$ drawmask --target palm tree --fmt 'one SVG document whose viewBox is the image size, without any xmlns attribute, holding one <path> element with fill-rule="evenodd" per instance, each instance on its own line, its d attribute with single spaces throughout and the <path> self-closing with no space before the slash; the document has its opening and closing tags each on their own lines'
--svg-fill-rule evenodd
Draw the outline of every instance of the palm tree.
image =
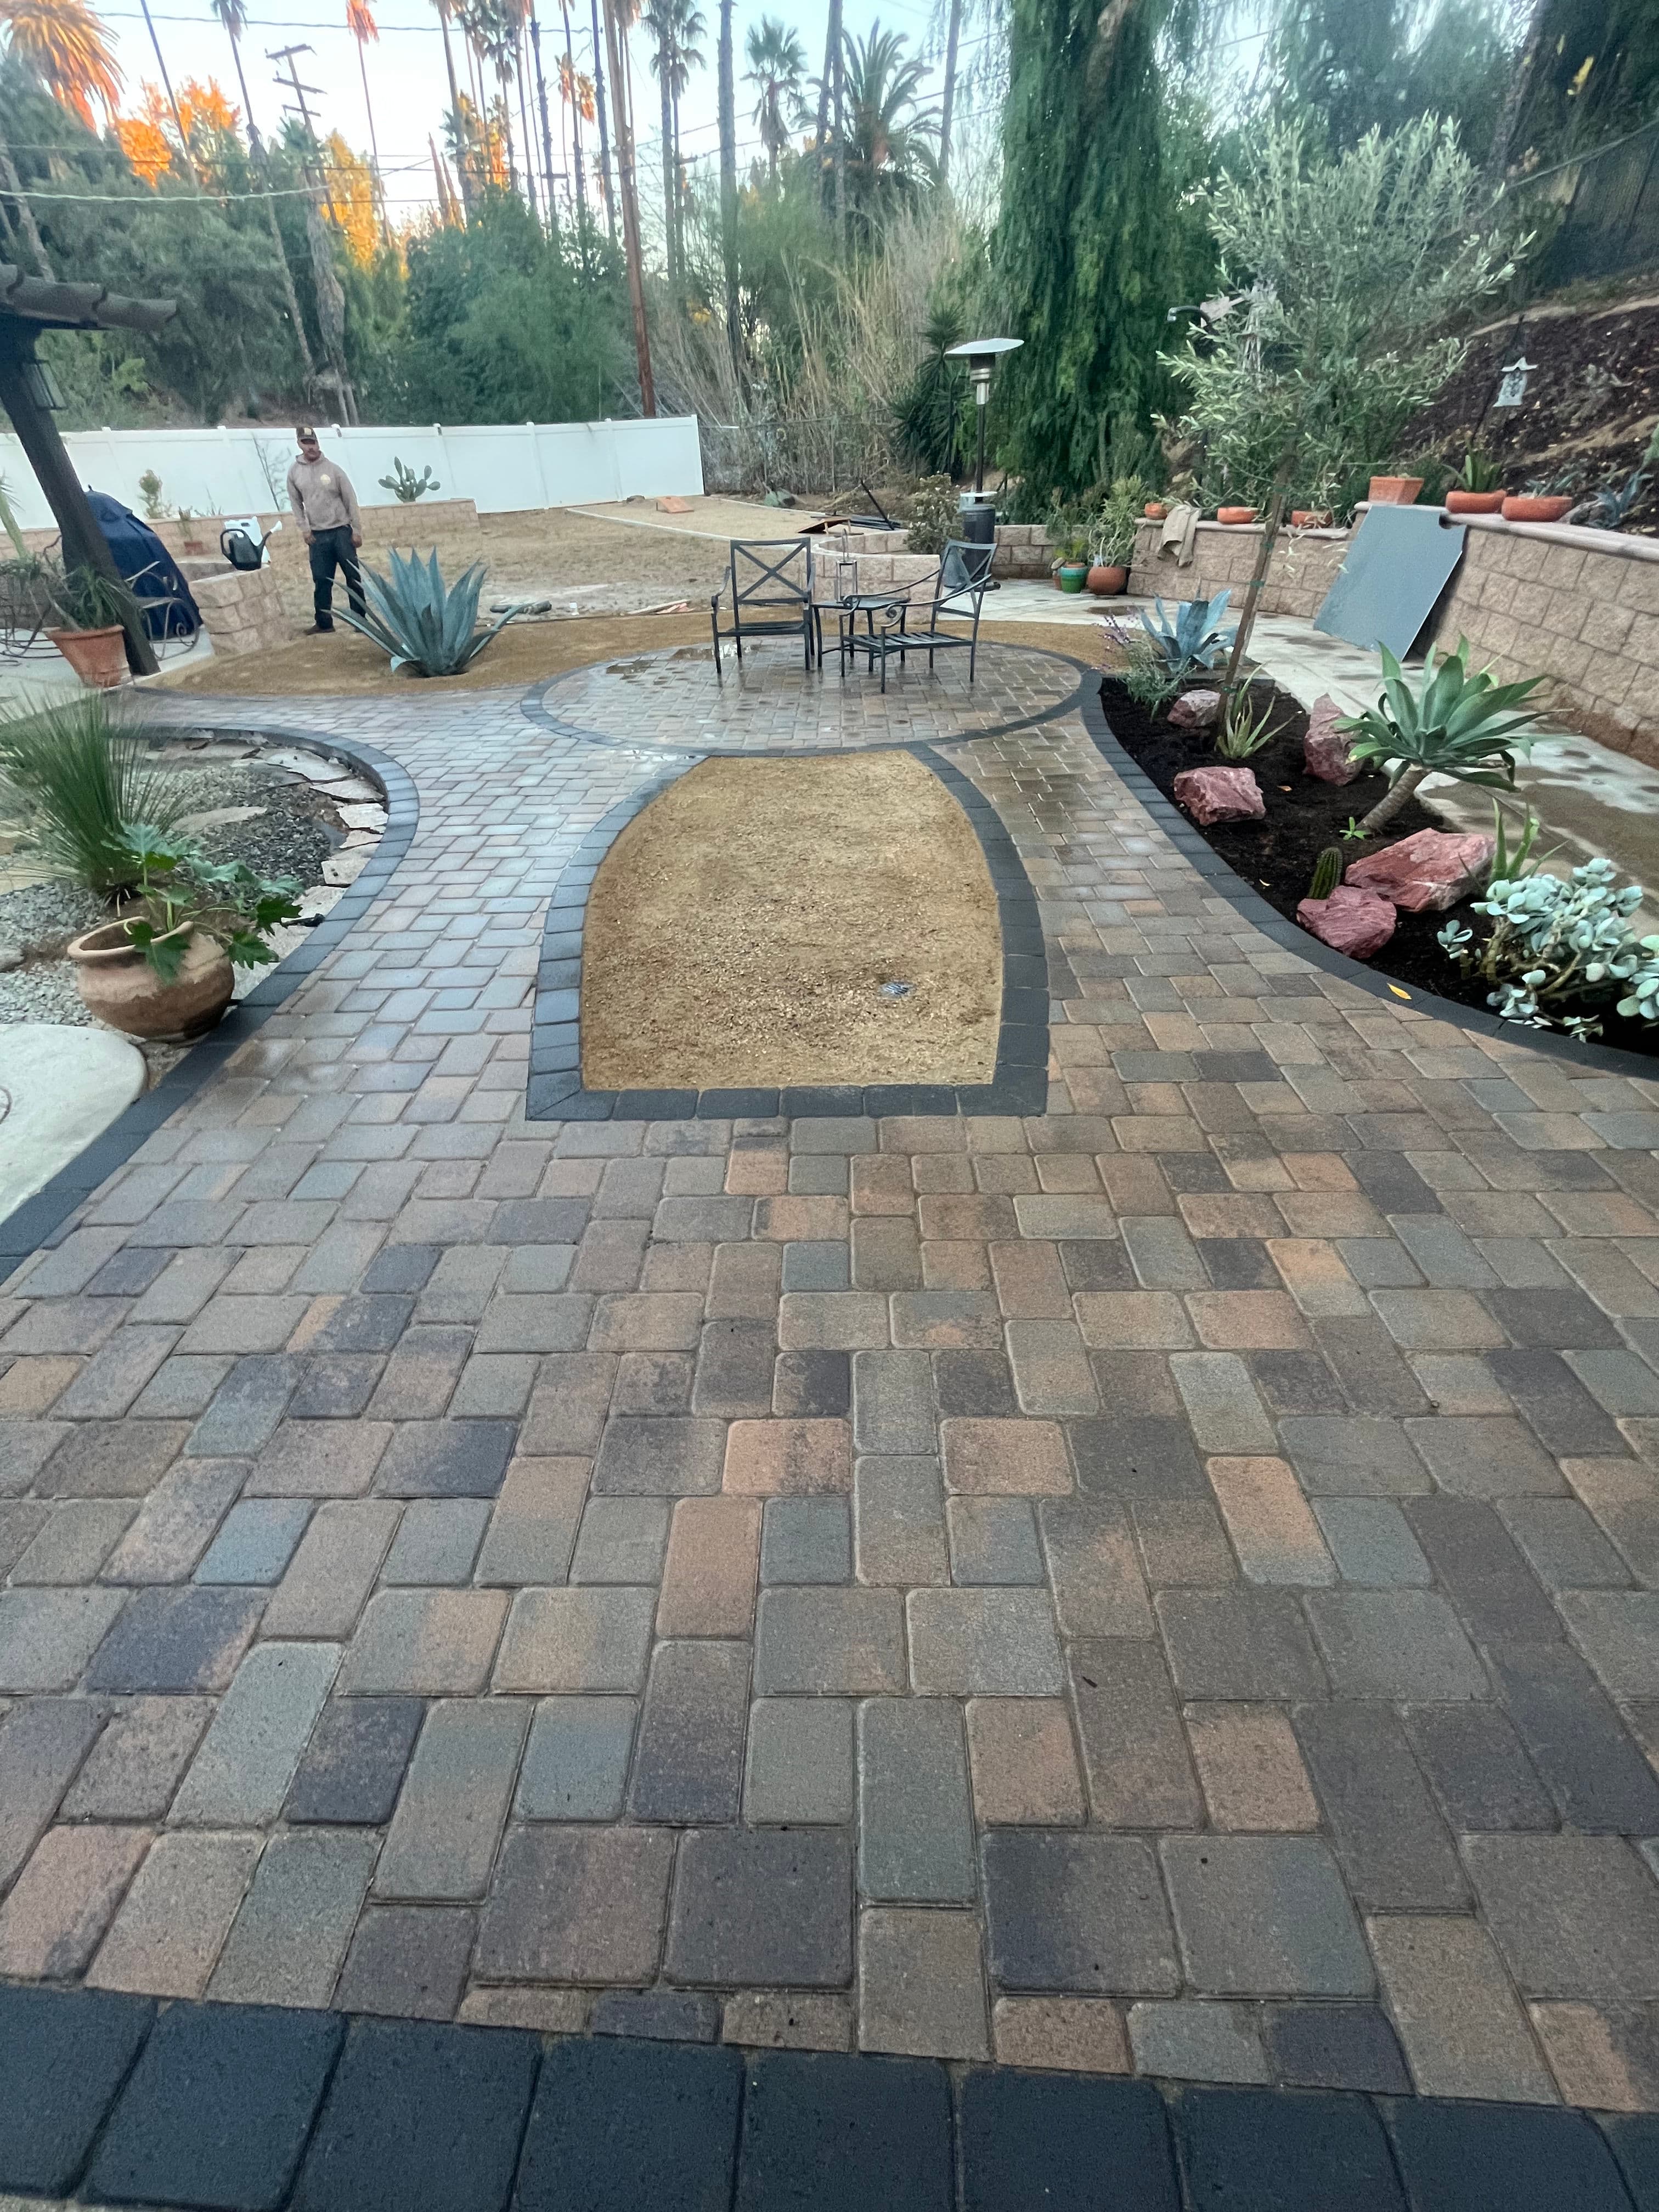
<svg viewBox="0 0 1659 2212">
<path fill-rule="evenodd" d="M 450 96 L 449 114 L 457 117 L 460 112 L 460 96 L 449 33 L 452 9 L 451 0 L 433 0 L 439 15 Z M 457 172 L 460 186 L 464 215 L 471 210 L 472 198 L 471 185 L 465 164 L 458 162 Z"/>
<path fill-rule="evenodd" d="M 377 200 L 380 203 L 381 228 L 386 241 L 390 245 L 390 229 L 386 215 L 376 131 L 366 68 L 366 44 L 379 40 L 378 27 L 368 0 L 346 0 L 347 27 L 358 46 L 360 67 L 371 147 L 371 160 Z"/>
<path fill-rule="evenodd" d="M 101 21 L 86 0 L 0 0 L 0 22 L 9 33 L 10 51 L 52 98 L 76 113 L 89 131 L 95 128 L 92 102 L 95 100 L 112 116 L 119 100 L 123 78 Z"/>
<path fill-rule="evenodd" d="M 684 271 L 684 201 L 680 188 L 680 100 L 689 84 L 690 70 L 704 65 L 701 41 L 706 32 L 705 19 L 693 0 L 649 0 L 641 20 L 657 40 L 650 67 L 659 76 L 664 149 L 664 186 L 668 257 L 671 274 Z"/>
<path fill-rule="evenodd" d="M 949 0 L 949 7 L 938 161 L 940 185 L 947 182 L 954 110 L 960 33 L 963 13 L 963 0 Z"/>
<path fill-rule="evenodd" d="M 806 64 L 805 52 L 797 35 L 776 17 L 764 16 L 758 26 L 750 27 L 746 42 L 747 82 L 757 88 L 758 97 L 752 114 L 767 149 L 771 173 L 775 180 L 781 153 L 789 142 L 790 132 L 802 112 L 802 88 Z"/>
<path fill-rule="evenodd" d="M 733 0 L 720 0 L 718 51 L 718 109 L 720 188 L 725 315 L 730 350 L 734 369 L 741 371 L 741 344 L 738 324 L 738 204 L 732 24 Z"/>
<path fill-rule="evenodd" d="M 862 43 L 849 33 L 846 37 L 844 145 L 848 197 L 867 226 L 877 225 L 898 205 L 915 199 L 926 187 L 939 181 L 938 159 L 933 143 L 939 130 L 936 109 L 918 110 L 915 100 L 927 69 L 921 58 L 903 58 L 904 35 L 883 31 L 878 18 Z"/>
</svg>

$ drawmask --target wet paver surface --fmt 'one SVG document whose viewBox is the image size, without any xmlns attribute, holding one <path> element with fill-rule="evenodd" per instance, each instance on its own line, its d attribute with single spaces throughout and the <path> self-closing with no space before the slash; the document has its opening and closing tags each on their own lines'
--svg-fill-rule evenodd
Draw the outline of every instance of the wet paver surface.
<svg viewBox="0 0 1659 2212">
<path fill-rule="evenodd" d="M 580 839 L 663 763 L 661 738 L 621 743 L 637 685 L 618 678 L 603 743 L 556 734 L 510 698 L 228 703 L 212 719 L 368 743 L 409 770 L 421 818 L 390 887 L 299 991 L 0 1292 L 0 1977 L 167 1997 L 1147 2075 L 1639 2109 L 1659 2104 L 1659 1121 L 1651 1085 L 1482 1039 L 1371 997 L 1261 938 L 1169 843 L 1091 742 L 1066 663 L 988 647 L 981 687 L 1057 710 L 1004 735 L 939 737 L 1012 834 L 1039 902 L 1050 968 L 1052 1068 L 1046 1113 L 546 1122 L 524 1115 L 535 977 L 547 899 Z M 745 746 L 799 743 L 801 686 L 776 645 L 729 711 Z M 906 680 L 903 726 L 868 741 L 920 743 L 922 687 Z"/>
</svg>

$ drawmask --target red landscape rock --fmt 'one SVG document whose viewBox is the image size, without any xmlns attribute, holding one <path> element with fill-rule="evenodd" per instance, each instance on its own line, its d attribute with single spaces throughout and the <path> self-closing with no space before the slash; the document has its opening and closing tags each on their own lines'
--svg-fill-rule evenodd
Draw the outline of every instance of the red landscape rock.
<svg viewBox="0 0 1659 2212">
<path fill-rule="evenodd" d="M 1175 777 L 1173 787 L 1176 800 L 1200 826 L 1262 817 L 1265 813 L 1265 802 L 1253 771 L 1247 767 L 1215 765 L 1184 770 Z"/>
<path fill-rule="evenodd" d="M 1167 720 L 1171 727 L 1194 731 L 1209 728 L 1218 721 L 1223 704 L 1222 695 L 1217 690 L 1203 689 L 1188 691 L 1178 696 L 1170 707 Z"/>
<path fill-rule="evenodd" d="M 1361 766 L 1349 757 L 1349 736 L 1334 726 L 1342 715 L 1341 708 L 1328 695 L 1322 695 L 1311 709 L 1304 743 L 1305 772 L 1318 780 L 1339 787 L 1351 782 L 1361 773 Z"/>
<path fill-rule="evenodd" d="M 1424 830 L 1350 864 L 1346 872 L 1346 885 L 1374 891 L 1409 912 L 1444 911 L 1481 885 L 1494 852 L 1494 840 L 1487 836 Z"/>
<path fill-rule="evenodd" d="M 1297 908 L 1297 922 L 1325 944 L 1357 959 L 1368 958 L 1390 939 L 1396 926 L 1396 910 L 1388 900 L 1367 890 L 1357 890 L 1346 884 L 1338 886 L 1327 900 L 1303 899 Z"/>
</svg>

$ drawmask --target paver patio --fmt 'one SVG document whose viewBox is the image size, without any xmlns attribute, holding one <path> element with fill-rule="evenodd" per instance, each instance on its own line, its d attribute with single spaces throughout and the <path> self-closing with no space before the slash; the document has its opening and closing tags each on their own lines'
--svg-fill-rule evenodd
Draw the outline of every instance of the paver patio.
<svg viewBox="0 0 1659 2212">
<path fill-rule="evenodd" d="M 992 645 L 973 701 L 945 673 L 823 689 L 812 743 L 918 743 L 921 720 L 1001 815 L 1039 898 L 1050 968 L 1052 1077 L 1046 1115 L 556 1122 L 525 1118 L 533 995 L 546 901 L 581 837 L 663 764 L 676 729 L 657 671 L 580 680 L 603 742 L 556 732 L 511 696 L 226 705 L 210 718 L 377 746 L 415 779 L 421 819 L 391 888 L 300 992 L 0 1291 L 0 1976 L 185 1997 L 1195 2077 L 1646 2109 L 1659 2098 L 1659 1115 L 1650 1085 L 1474 1037 L 1341 982 L 1259 935 L 1178 854 L 1094 745 L 1063 662 Z M 802 686 L 785 647 L 683 693 L 682 753 L 799 744 Z M 654 703 L 641 745 L 620 739 L 641 690 Z"/>
</svg>

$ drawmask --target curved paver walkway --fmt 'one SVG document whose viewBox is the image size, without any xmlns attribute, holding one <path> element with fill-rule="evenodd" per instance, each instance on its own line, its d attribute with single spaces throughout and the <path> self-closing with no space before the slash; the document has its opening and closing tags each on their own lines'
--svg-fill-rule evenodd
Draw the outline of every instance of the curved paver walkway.
<svg viewBox="0 0 1659 2212">
<path fill-rule="evenodd" d="M 662 757 L 562 738 L 488 693 L 461 702 L 167 707 L 183 717 L 337 732 L 393 755 L 421 793 L 412 849 L 346 942 L 0 1294 L 0 1977 L 179 1996 L 897 2052 L 1059 2067 L 1623 2106 L 1659 2106 L 1659 1888 L 1642 1843 L 1659 1834 L 1659 1127 L 1649 1085 L 1577 1071 L 1392 1010 L 1264 940 L 1194 873 L 1108 769 L 1077 714 L 947 750 L 1001 813 L 1041 900 L 1054 1004 L 1046 1115 L 550 1124 L 524 1119 L 532 985 L 546 898 L 579 841 Z"/>
</svg>

